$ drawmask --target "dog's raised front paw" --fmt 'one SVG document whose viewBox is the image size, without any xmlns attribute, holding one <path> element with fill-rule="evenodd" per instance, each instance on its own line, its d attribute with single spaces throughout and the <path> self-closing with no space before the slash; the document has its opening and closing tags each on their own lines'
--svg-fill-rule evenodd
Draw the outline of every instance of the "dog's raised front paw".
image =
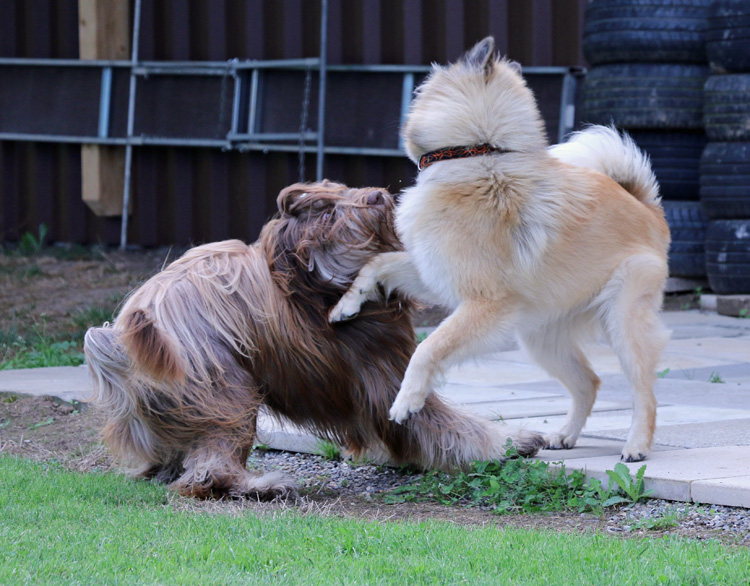
<svg viewBox="0 0 750 586">
<path fill-rule="evenodd" d="M 424 407 L 425 397 L 421 397 L 417 394 L 400 391 L 395 400 L 390 410 L 389 415 L 390 420 L 400 424 L 404 422 L 410 415 L 419 411 Z"/>
<path fill-rule="evenodd" d="M 359 312 L 364 299 L 356 294 L 349 291 L 342 297 L 336 305 L 330 310 L 328 318 L 329 323 L 334 323 L 351 319 L 356 316 Z"/>
</svg>

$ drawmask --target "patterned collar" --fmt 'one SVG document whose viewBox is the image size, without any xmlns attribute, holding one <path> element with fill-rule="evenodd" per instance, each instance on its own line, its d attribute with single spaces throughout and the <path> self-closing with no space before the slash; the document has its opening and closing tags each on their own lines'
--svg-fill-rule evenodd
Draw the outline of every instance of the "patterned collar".
<svg viewBox="0 0 750 586">
<path fill-rule="evenodd" d="M 428 152 L 421 156 L 419 160 L 418 167 L 420 172 L 430 165 L 436 162 L 444 160 L 465 158 L 495 153 L 506 153 L 511 151 L 487 144 L 472 146 L 457 146 L 447 147 Z"/>
</svg>

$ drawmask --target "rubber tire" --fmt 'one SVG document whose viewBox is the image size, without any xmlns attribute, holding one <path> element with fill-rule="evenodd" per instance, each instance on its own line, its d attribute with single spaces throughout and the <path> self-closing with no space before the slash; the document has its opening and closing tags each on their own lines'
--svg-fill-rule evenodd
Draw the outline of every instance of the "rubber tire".
<svg viewBox="0 0 750 586">
<path fill-rule="evenodd" d="M 700 195 L 699 162 L 707 140 L 703 132 L 664 131 L 634 130 L 629 133 L 641 149 L 649 155 L 652 167 L 658 181 L 662 198 L 666 200 L 683 200 L 698 201 Z"/>
<path fill-rule="evenodd" d="M 680 201 L 663 201 L 662 203 L 672 239 L 668 260 L 670 276 L 680 277 L 702 277 L 706 276 L 705 251 L 705 244 L 707 221 L 703 213 L 700 202 Z"/>
<path fill-rule="evenodd" d="M 750 71 L 750 4 L 745 0 L 716 0 L 710 10 L 706 35 L 706 51 L 708 62 L 713 70 L 724 73 L 733 72 Z"/>
<path fill-rule="evenodd" d="M 710 10 L 711 0 L 589 0 L 586 6 L 583 39 L 583 52 L 590 64 L 595 65 L 609 63 L 638 62 L 673 62 L 706 63 L 705 45 L 708 15 Z"/>
<path fill-rule="evenodd" d="M 706 240 L 706 261 L 707 275 L 710 287 L 716 294 L 743 294 L 750 293 L 750 219 L 736 219 L 734 220 L 715 220 L 709 222 Z"/>
<path fill-rule="evenodd" d="M 604 65 L 592 68 L 585 79 L 583 90 L 583 121 L 596 124 L 613 124 L 624 129 L 700 129 L 703 125 L 703 88 L 710 69 L 706 65 L 632 63 L 628 64 Z"/>
<path fill-rule="evenodd" d="M 709 219 L 733 219 L 750 218 L 750 142 L 724 142 L 720 143 L 708 143 L 701 158 L 700 168 L 701 200 L 704 212 Z"/>
<path fill-rule="evenodd" d="M 705 86 L 704 120 L 706 133 L 710 140 L 719 142 L 724 141 L 750 141 L 750 74 L 711 75 L 707 80 Z"/>
</svg>

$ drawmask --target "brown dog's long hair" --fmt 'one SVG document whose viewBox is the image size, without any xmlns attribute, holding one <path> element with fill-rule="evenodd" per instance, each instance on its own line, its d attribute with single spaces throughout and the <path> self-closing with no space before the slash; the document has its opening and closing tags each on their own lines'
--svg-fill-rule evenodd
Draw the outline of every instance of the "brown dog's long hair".
<svg viewBox="0 0 750 586">
<path fill-rule="evenodd" d="M 393 200 L 387 192 L 374 188 L 354 189 L 327 181 L 319 184 L 297 184 L 283 190 L 278 198 L 279 215 L 265 226 L 257 243 L 249 246 L 236 239 L 195 247 L 132 293 L 113 325 L 88 330 L 84 347 L 99 401 L 110 418 L 103 433 L 107 445 L 122 458 L 141 463 L 140 474 L 167 483 L 180 493 L 203 497 L 218 495 L 271 497 L 293 491 L 293 482 L 277 473 L 258 475 L 245 469 L 245 462 L 255 439 L 257 411 L 260 405 L 321 437 L 335 442 L 356 454 L 383 451 L 395 461 L 430 468 L 461 468 L 473 460 L 503 457 L 507 436 L 503 426 L 453 409 L 436 396 L 430 396 L 424 409 L 403 426 L 389 421 L 388 412 L 416 343 L 406 300 L 395 298 L 365 306 L 357 320 L 335 325 L 327 323 L 328 310 L 344 292 L 359 269 L 377 253 L 399 249 L 392 225 Z M 521 450 L 531 454 L 540 447 L 532 442 Z"/>
</svg>

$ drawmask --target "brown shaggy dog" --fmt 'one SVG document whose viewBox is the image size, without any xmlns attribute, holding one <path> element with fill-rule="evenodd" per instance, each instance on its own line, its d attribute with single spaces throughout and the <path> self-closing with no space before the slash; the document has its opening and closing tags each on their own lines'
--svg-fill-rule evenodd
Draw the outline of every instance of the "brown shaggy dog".
<svg viewBox="0 0 750 586">
<path fill-rule="evenodd" d="M 110 418 L 103 433 L 106 443 L 118 456 L 142 464 L 138 474 L 166 483 L 182 494 L 204 497 L 221 495 L 269 498 L 293 491 L 292 481 L 277 473 L 261 474 L 246 470 L 245 463 L 255 438 L 257 410 L 261 404 L 317 435 L 336 442 L 357 455 L 365 450 L 384 451 L 395 461 L 430 468 L 460 468 L 477 459 L 503 458 L 509 438 L 523 455 L 533 455 L 543 443 L 540 436 L 520 430 L 510 435 L 505 425 L 457 411 L 432 394 L 422 411 L 402 426 L 388 420 L 388 412 L 416 343 L 405 299 L 365 304 L 357 320 L 332 326 L 327 320 L 328 310 L 345 291 L 360 268 L 379 253 L 400 248 L 392 227 L 393 198 L 380 189 L 351 189 L 337 183 L 325 182 L 288 186 L 278 197 L 279 216 L 265 226 L 258 242 L 249 246 L 235 239 L 194 248 L 131 294 L 113 325 L 88 330 L 84 347 L 98 397 Z"/>
</svg>

